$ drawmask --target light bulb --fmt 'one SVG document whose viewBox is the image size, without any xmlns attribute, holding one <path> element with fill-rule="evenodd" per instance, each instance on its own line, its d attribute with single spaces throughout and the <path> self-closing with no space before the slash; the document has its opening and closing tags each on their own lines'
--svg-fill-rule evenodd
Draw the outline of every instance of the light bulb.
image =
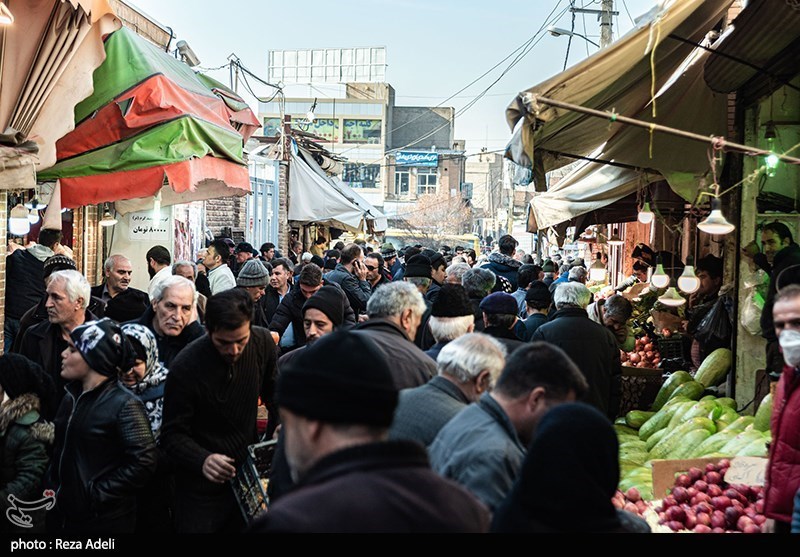
<svg viewBox="0 0 800 557">
<path fill-rule="evenodd" d="M 776 154 L 770 153 L 765 159 L 766 172 L 768 177 L 775 177 L 777 171 L 777 167 L 780 160 Z"/>
<path fill-rule="evenodd" d="M 650 207 L 649 202 L 645 202 L 645 203 L 641 210 L 638 214 L 638 221 L 643 224 L 649 224 L 653 221 L 654 217 L 654 213 L 651 211 Z"/>
<path fill-rule="evenodd" d="M 118 221 L 111 214 L 107 209 L 103 215 L 102 219 L 99 221 L 100 226 L 106 227 L 115 225 Z"/>
<path fill-rule="evenodd" d="M 711 212 L 708 217 L 698 224 L 698 228 L 705 233 L 713 235 L 725 235 L 735 230 L 735 226 L 726 220 L 721 211 L 721 200 L 716 197 L 712 199 L 711 206 Z"/>
<path fill-rule="evenodd" d="M 624 241 L 620 238 L 618 231 L 615 230 L 612 235 L 610 239 L 606 242 L 610 245 L 615 246 L 619 246 L 624 245 Z"/>
<path fill-rule="evenodd" d="M 313 111 L 308 111 L 306 115 L 307 120 L 309 123 L 313 123 L 315 119 L 315 115 Z"/>
<path fill-rule="evenodd" d="M 607 275 L 607 271 L 601 260 L 601 256 L 598 252 L 595 262 L 589 267 L 589 280 L 593 282 L 604 282 Z"/>
<path fill-rule="evenodd" d="M 161 207 L 161 193 L 160 191 L 154 196 L 153 215 L 153 221 L 155 226 L 160 223 Z"/>
<path fill-rule="evenodd" d="M 665 272 L 662 264 L 658 263 L 655 273 L 651 276 L 651 285 L 659 289 L 664 288 L 668 286 L 670 282 L 670 278 Z"/>
<path fill-rule="evenodd" d="M 27 218 L 30 224 L 33 225 L 39 222 L 40 218 L 38 211 L 31 209 L 28 214 Z"/>
<path fill-rule="evenodd" d="M 29 233 L 31 224 L 28 217 L 28 210 L 23 205 L 18 203 L 18 204 L 14 206 L 10 212 L 8 222 L 8 230 L 12 235 L 19 236 L 23 236 Z"/>
<path fill-rule="evenodd" d="M 679 295 L 674 286 L 670 286 L 666 293 L 662 296 L 658 298 L 658 302 L 670 307 L 678 307 L 686 303 L 686 299 Z"/>
<path fill-rule="evenodd" d="M 695 274 L 693 265 L 687 261 L 687 263 L 682 274 L 678 277 L 677 282 L 678 289 L 687 294 L 691 294 L 697 291 L 700 286 L 700 280 Z"/>
</svg>

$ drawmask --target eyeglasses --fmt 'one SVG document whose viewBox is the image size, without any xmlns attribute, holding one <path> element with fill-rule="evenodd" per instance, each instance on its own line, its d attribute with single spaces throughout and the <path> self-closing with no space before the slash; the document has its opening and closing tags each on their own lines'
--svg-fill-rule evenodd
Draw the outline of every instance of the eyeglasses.
<svg viewBox="0 0 800 557">
<path fill-rule="evenodd" d="M 375 266 L 365 265 L 365 268 L 370 271 L 374 271 L 378 269 L 379 268 Z"/>
</svg>

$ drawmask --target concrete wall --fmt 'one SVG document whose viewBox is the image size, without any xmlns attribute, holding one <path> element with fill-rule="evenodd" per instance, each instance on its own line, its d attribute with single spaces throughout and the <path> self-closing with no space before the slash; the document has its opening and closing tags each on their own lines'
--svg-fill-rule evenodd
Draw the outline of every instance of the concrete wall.
<svg viewBox="0 0 800 557">
<path fill-rule="evenodd" d="M 423 149 L 427 150 L 434 146 L 441 149 L 452 149 L 454 140 L 454 124 L 455 112 L 453 108 L 413 107 L 407 107 L 395 106 L 392 110 L 392 131 L 387 140 L 391 149 Z M 431 136 L 427 135 L 435 131 Z"/>
</svg>

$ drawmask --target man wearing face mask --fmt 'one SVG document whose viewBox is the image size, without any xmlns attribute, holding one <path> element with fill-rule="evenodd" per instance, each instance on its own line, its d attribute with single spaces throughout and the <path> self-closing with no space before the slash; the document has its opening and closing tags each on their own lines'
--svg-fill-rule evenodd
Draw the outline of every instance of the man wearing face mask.
<svg viewBox="0 0 800 557">
<path fill-rule="evenodd" d="M 800 397 L 800 284 L 791 284 L 778 291 L 773 306 L 774 329 L 786 364 L 783 369 L 774 394 L 774 408 L 771 420 L 772 443 L 770 443 L 768 467 L 766 477 L 764 507 L 765 515 L 775 521 L 775 533 L 789 533 L 794 497 L 800 487 Z"/>
</svg>

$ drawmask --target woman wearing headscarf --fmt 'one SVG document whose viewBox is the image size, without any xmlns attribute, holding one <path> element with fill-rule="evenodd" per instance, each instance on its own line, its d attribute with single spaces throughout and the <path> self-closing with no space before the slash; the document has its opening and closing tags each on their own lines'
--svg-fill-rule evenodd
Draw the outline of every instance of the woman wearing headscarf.
<svg viewBox="0 0 800 557">
<path fill-rule="evenodd" d="M 521 474 L 507 498 L 495 514 L 491 531 L 509 533 L 551 533 L 574 532 L 618 533 L 645 533 L 651 531 L 644 520 L 629 513 L 615 509 L 611 501 L 619 481 L 618 442 L 611 423 L 595 408 L 579 403 L 557 405 L 541 419 L 524 462 Z"/>
<path fill-rule="evenodd" d="M 108 318 L 86 323 L 70 332 L 70 345 L 62 354 L 62 377 L 69 381 L 55 420 L 56 440 L 53 458 L 48 473 L 47 485 L 56 492 L 56 506 L 48 517 L 48 528 L 54 532 L 81 533 L 130 533 L 134 531 L 136 520 L 136 494 L 150 480 L 157 463 L 156 448 L 149 422 L 141 401 L 118 382 L 117 378 L 122 371 L 130 368 L 133 362 L 133 349 L 117 324 Z"/>
<path fill-rule="evenodd" d="M 0 438 L 0 509 L 5 516 L 12 504 L 8 497 L 21 502 L 37 501 L 43 498 L 42 481 L 49 461 L 48 448 L 53 443 L 54 425 L 45 418 L 52 418 L 52 405 L 55 398 L 55 387 L 53 381 L 38 365 L 24 357 L 16 354 L 8 354 L 0 357 Z M 0 532 L 44 532 L 44 508 L 36 511 L 23 511 L 30 519 L 31 528 L 22 527 L 26 518 L 12 509 L 15 520 L 0 520 Z"/>
</svg>

